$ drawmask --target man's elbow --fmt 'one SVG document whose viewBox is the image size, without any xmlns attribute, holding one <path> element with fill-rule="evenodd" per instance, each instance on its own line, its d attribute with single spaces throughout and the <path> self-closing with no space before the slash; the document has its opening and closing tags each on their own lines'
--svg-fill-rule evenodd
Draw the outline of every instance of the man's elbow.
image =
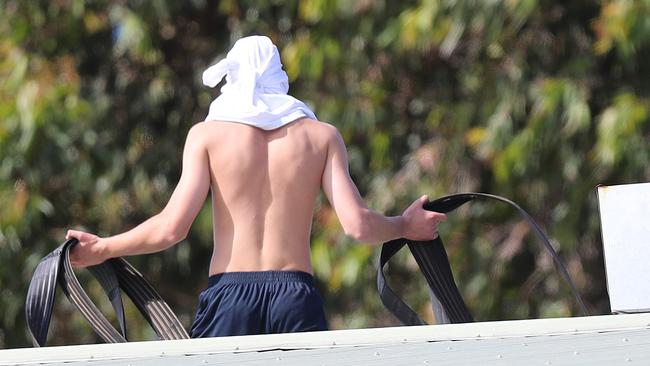
<svg viewBox="0 0 650 366">
<path fill-rule="evenodd" d="M 185 239 L 186 238 L 188 233 L 186 230 L 174 229 L 169 229 L 171 230 L 167 230 L 164 236 L 163 241 L 165 245 L 165 247 L 170 247 Z"/>
<path fill-rule="evenodd" d="M 351 233 L 346 233 L 346 235 L 352 238 L 356 241 L 361 243 L 372 244 L 374 243 L 373 237 L 370 232 L 369 232 L 361 230 L 360 231 L 350 232 Z"/>
<path fill-rule="evenodd" d="M 354 219 L 349 222 L 344 226 L 344 230 L 346 235 L 352 238 L 356 241 L 366 243 L 371 243 L 373 238 L 372 229 L 369 224 L 365 213 L 366 212 L 362 211 L 356 215 L 355 215 Z"/>
<path fill-rule="evenodd" d="M 160 241 L 162 245 L 165 249 L 172 246 L 185 239 L 188 235 L 189 229 L 178 223 L 173 220 L 163 218 L 160 222 L 160 229 L 159 233 L 161 234 Z"/>
</svg>

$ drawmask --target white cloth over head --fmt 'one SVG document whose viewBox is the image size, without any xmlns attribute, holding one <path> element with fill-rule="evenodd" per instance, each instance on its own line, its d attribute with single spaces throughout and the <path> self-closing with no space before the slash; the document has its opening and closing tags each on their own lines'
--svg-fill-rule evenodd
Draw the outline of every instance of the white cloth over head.
<svg viewBox="0 0 650 366">
<path fill-rule="evenodd" d="M 278 50 L 269 38 L 264 36 L 250 36 L 238 40 L 225 58 L 205 70 L 202 77 L 204 85 L 214 87 L 226 76 L 226 83 L 221 89 L 221 94 L 211 104 L 205 121 L 227 121 L 243 123 L 267 130 L 275 129 L 303 117 L 316 119 L 315 115 L 309 107 L 299 100 L 287 94 L 289 87 L 287 73 L 283 70 Z"/>
</svg>

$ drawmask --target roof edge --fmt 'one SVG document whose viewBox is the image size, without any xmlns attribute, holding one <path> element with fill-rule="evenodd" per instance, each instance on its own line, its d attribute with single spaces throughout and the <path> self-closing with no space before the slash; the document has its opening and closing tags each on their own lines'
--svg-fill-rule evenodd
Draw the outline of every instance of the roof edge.
<svg viewBox="0 0 650 366">
<path fill-rule="evenodd" d="M 389 344 L 424 341 L 429 342 L 474 339 L 569 334 L 592 332 L 601 332 L 650 327 L 650 313 L 563 318 L 499 321 L 403 327 L 392 327 L 265 335 L 242 336 L 166 341 L 150 341 L 113 344 L 100 344 L 0 350 L 0 365 L 20 364 L 34 364 L 48 362 L 130 359 L 157 356 L 212 354 L 217 353 L 250 352 L 279 349 L 309 349 Z"/>
</svg>

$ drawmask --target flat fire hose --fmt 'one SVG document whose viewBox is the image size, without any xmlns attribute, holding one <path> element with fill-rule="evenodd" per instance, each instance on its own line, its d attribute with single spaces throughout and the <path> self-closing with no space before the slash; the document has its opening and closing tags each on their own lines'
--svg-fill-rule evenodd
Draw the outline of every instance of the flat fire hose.
<svg viewBox="0 0 650 366">
<path fill-rule="evenodd" d="M 110 259 L 101 264 L 88 268 L 101 285 L 108 297 L 115 312 L 120 328 L 120 332 L 108 321 L 84 291 L 74 273 L 69 257 L 70 249 L 79 242 L 75 239 L 70 239 L 42 259 L 35 270 L 28 289 L 25 308 L 28 327 L 34 346 L 45 346 L 53 309 L 57 283 L 71 302 L 81 313 L 100 337 L 108 343 L 127 342 L 125 317 L 121 294 L 121 289 L 127 294 L 156 333 L 160 339 L 168 340 L 175 339 L 188 339 L 189 336 L 178 319 L 161 297 L 136 269 L 125 260 L 121 258 Z"/>
<path fill-rule="evenodd" d="M 428 324 L 396 294 L 388 284 L 385 277 L 385 266 L 390 260 L 404 245 L 408 246 L 428 284 L 433 305 L 439 304 L 441 308 L 439 312 L 434 305 L 434 310 L 438 323 L 461 323 L 472 322 L 473 318 L 462 298 L 454 279 L 442 239 L 438 236 L 435 240 L 421 242 L 408 240 L 403 238 L 390 241 L 383 244 L 380 256 L 380 263 L 377 275 L 377 284 L 381 301 L 392 314 L 405 325 L 423 325 Z M 512 205 L 530 225 L 546 249 L 552 257 L 561 275 L 570 286 L 572 292 L 584 315 L 589 314 L 569 274 L 556 253 L 549 240 L 540 227 L 529 214 L 518 205 L 512 201 L 499 196 L 482 193 L 462 193 L 442 197 L 424 204 L 424 209 L 447 214 L 466 203 L 478 198 L 494 199 Z"/>
</svg>

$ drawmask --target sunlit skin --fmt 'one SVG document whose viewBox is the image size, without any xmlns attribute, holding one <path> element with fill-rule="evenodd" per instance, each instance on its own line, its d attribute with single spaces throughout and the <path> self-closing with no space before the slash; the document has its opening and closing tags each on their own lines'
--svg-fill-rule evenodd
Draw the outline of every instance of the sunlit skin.
<svg viewBox="0 0 650 366">
<path fill-rule="evenodd" d="M 169 201 L 162 211 L 129 231 L 111 237 L 99 237 L 90 233 L 74 230 L 67 231 L 67 238 L 77 238 L 79 242 L 70 255 L 74 267 L 83 267 L 100 263 L 109 258 L 159 252 L 185 239 L 210 190 L 212 203 L 214 248 L 210 263 L 209 274 L 238 271 L 295 270 L 313 273 L 310 258 L 310 232 L 317 196 L 322 189 L 337 215 L 345 233 L 361 243 L 377 244 L 400 237 L 416 240 L 430 240 L 436 237 L 439 223 L 447 219 L 444 214 L 423 210 L 422 205 L 428 200 L 425 195 L 412 203 L 401 216 L 387 217 L 367 208 L 349 174 L 347 152 L 342 138 L 334 126 L 322 122 L 306 119 L 300 119 L 275 130 L 267 131 L 239 123 L 210 121 L 197 124 L 189 131 L 184 148 L 181 177 Z"/>
</svg>

